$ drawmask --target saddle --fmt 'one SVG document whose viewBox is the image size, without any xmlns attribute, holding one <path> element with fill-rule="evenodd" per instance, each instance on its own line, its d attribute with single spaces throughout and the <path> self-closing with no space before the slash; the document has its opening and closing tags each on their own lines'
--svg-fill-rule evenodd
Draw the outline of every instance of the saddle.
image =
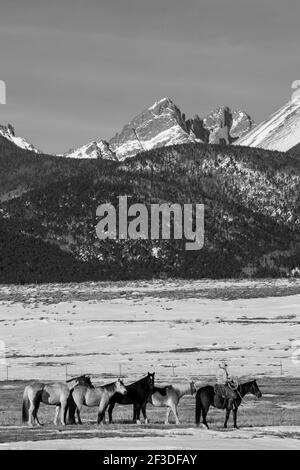
<svg viewBox="0 0 300 470">
<path fill-rule="evenodd" d="M 228 406 L 229 400 L 235 400 L 237 397 L 233 387 L 229 384 L 215 384 L 214 389 L 214 406 L 220 409 L 224 409 Z"/>
<path fill-rule="evenodd" d="M 226 408 L 226 407 L 228 400 L 226 394 L 226 389 L 225 391 L 226 386 L 224 385 L 219 384 L 215 384 L 214 389 L 214 406 L 217 408 L 222 409 Z"/>
</svg>

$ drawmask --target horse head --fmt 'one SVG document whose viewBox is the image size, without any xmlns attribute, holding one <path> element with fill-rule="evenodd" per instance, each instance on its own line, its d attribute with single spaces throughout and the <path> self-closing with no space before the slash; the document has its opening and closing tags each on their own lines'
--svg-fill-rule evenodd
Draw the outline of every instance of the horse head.
<svg viewBox="0 0 300 470">
<path fill-rule="evenodd" d="M 147 384 L 149 385 L 150 389 L 153 389 L 154 385 L 155 377 L 155 372 L 152 373 L 148 372 L 147 377 Z"/>
<path fill-rule="evenodd" d="M 196 389 L 194 381 L 191 381 L 190 383 L 190 387 L 191 395 L 193 396 L 197 391 L 197 389 Z"/>
<path fill-rule="evenodd" d="M 82 381 L 82 383 L 79 383 L 93 389 L 95 388 L 91 381 L 91 380 L 90 376 L 83 375 L 85 376 L 81 376 L 80 378 Z"/>
<path fill-rule="evenodd" d="M 82 375 L 80 376 L 74 377 L 68 380 L 67 379 L 67 383 L 74 381 L 74 387 L 78 385 L 82 385 L 87 387 L 90 388 L 94 388 L 93 384 L 92 384 L 90 376 L 86 375 Z"/>
<path fill-rule="evenodd" d="M 127 390 L 126 387 L 121 379 L 119 378 L 116 383 L 116 392 L 122 394 L 120 395 L 125 395 L 127 394 Z"/>
<path fill-rule="evenodd" d="M 257 384 L 256 380 L 254 380 L 251 384 L 250 393 L 254 395 L 258 398 L 261 398 L 262 396 L 262 394 Z"/>
</svg>

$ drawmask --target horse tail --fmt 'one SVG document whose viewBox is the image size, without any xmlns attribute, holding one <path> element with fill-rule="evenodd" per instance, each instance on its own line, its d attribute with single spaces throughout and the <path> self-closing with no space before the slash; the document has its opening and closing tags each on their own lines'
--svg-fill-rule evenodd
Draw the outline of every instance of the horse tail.
<svg viewBox="0 0 300 470">
<path fill-rule="evenodd" d="M 76 408 L 77 406 L 74 400 L 73 395 L 73 389 L 71 389 L 68 397 L 66 411 L 67 420 L 67 424 L 76 424 L 75 415 Z"/>
<path fill-rule="evenodd" d="M 201 425 L 200 424 L 201 413 L 202 409 L 201 398 L 200 393 L 197 393 L 196 396 L 196 404 L 195 421 L 197 426 Z"/>
<path fill-rule="evenodd" d="M 29 419 L 29 411 L 30 403 L 28 395 L 28 387 L 25 387 L 23 395 L 22 410 L 22 423 L 27 423 Z"/>
</svg>

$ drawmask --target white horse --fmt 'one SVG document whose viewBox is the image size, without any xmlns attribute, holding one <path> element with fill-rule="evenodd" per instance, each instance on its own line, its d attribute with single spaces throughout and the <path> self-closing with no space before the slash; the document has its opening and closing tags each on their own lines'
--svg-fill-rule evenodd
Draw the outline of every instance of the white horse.
<svg viewBox="0 0 300 470">
<path fill-rule="evenodd" d="M 48 383 L 34 382 L 26 386 L 23 393 L 22 414 L 22 422 L 31 426 L 35 424 L 40 426 L 41 424 L 38 419 L 37 415 L 40 403 L 56 406 L 54 424 L 57 425 L 58 415 L 61 410 L 61 421 L 62 425 L 66 425 L 66 418 L 67 406 L 69 403 L 70 397 L 70 393 L 74 386 L 82 384 L 88 386 L 92 386 L 88 376 L 83 375 L 78 377 L 72 378 L 66 382 L 74 382 L 70 387 L 65 383 L 58 382 L 54 383 Z"/>
<path fill-rule="evenodd" d="M 153 391 L 149 399 L 149 404 L 150 402 L 153 406 L 162 407 L 167 407 L 166 417 L 165 424 L 169 424 L 169 416 L 171 411 L 173 412 L 176 422 L 176 424 L 180 424 L 177 408 L 180 400 L 184 395 L 192 395 L 196 393 L 196 389 L 193 380 L 192 382 L 176 384 L 163 387 L 154 387 Z"/>
<path fill-rule="evenodd" d="M 121 379 L 116 380 L 118 381 L 105 385 L 91 388 L 85 385 L 77 385 L 71 392 L 72 400 L 70 400 L 68 406 L 69 418 L 73 424 L 75 421 L 75 411 L 77 415 L 78 424 L 82 424 L 80 414 L 83 405 L 90 407 L 98 407 L 98 415 L 97 424 L 104 423 L 105 417 L 105 412 L 110 402 L 110 399 L 116 394 L 127 395 L 127 390 Z"/>
</svg>

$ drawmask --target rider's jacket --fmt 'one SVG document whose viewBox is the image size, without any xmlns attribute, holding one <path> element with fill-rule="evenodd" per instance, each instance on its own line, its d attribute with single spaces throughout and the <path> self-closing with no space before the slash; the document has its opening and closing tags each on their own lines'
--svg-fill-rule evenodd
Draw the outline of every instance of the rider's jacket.
<svg viewBox="0 0 300 470">
<path fill-rule="evenodd" d="M 217 372 L 217 383 L 220 384 L 227 384 L 230 379 L 227 369 L 224 367 L 219 367 L 219 368 Z"/>
</svg>

